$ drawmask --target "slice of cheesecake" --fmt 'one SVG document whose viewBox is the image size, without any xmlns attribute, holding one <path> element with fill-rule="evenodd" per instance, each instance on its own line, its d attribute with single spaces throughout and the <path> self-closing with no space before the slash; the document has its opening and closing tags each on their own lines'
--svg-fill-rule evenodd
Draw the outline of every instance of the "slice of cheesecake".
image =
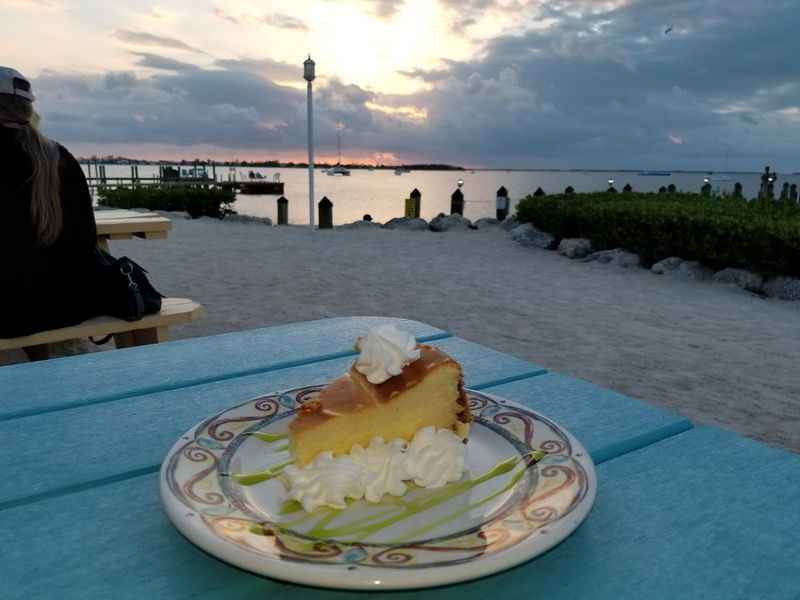
<svg viewBox="0 0 800 600">
<path fill-rule="evenodd" d="M 445 353 L 433 347 L 421 344 L 416 347 L 420 352 L 420 357 L 404 367 L 400 373 L 381 383 L 373 384 L 354 365 L 345 375 L 333 381 L 321 391 L 318 398 L 303 405 L 289 427 L 290 449 L 298 466 L 306 466 L 319 452 L 330 451 L 336 454 L 347 454 L 356 443 L 366 448 L 376 435 L 388 441 L 398 438 L 410 440 L 419 429 L 429 426 L 450 429 L 466 440 L 472 418 L 464 391 L 461 366 Z"/>
</svg>

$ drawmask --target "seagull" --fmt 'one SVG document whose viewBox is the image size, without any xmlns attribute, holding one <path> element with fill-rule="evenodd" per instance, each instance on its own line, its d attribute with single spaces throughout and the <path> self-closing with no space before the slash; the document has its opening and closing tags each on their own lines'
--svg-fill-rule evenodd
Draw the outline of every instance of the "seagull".
<svg viewBox="0 0 800 600">
<path fill-rule="evenodd" d="M 665 30 L 664 34 L 667 35 L 671 32 L 672 32 L 673 28 L 674 27 L 670 26 Z"/>
</svg>

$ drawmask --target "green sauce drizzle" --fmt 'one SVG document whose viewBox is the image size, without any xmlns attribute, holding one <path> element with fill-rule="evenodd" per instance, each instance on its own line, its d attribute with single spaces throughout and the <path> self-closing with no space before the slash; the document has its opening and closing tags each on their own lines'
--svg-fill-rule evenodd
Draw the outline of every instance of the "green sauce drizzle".
<svg viewBox="0 0 800 600">
<path fill-rule="evenodd" d="M 244 474 L 232 474 L 230 475 L 235 481 L 241 485 L 248 486 L 257 484 L 271 479 L 279 475 L 285 467 L 293 463 L 293 460 L 289 460 L 259 472 Z"/>
<path fill-rule="evenodd" d="M 349 542 L 361 541 L 376 533 L 397 523 L 440 505 L 494 478 L 509 473 L 523 460 L 519 457 L 512 457 L 499 463 L 481 476 L 452 484 L 428 495 L 410 500 L 387 496 L 381 504 L 386 504 L 391 497 L 393 506 L 370 515 L 338 526 L 331 526 L 332 521 L 346 510 L 338 510 L 328 509 L 318 514 L 319 519 L 309 531 L 304 534 L 312 538 L 322 540 L 347 538 Z M 462 514 L 497 497 L 513 487 L 525 473 L 525 467 L 516 472 L 505 486 L 484 498 L 459 509 L 435 522 L 426 525 L 390 543 L 399 543 L 419 536 L 457 518 Z M 282 529 L 288 529 L 298 522 L 297 521 L 277 524 Z"/>
<path fill-rule="evenodd" d="M 249 434 L 266 443 L 271 443 L 282 440 L 288 439 L 288 433 L 284 434 L 273 434 L 267 433 L 256 432 Z"/>
</svg>

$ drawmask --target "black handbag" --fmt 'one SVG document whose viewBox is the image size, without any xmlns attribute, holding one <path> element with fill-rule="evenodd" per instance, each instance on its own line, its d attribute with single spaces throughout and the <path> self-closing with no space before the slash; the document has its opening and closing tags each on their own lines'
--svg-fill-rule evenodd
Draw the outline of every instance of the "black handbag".
<svg viewBox="0 0 800 600">
<path fill-rule="evenodd" d="M 98 310 L 102 313 L 129 321 L 136 321 L 148 314 L 158 313 L 161 309 L 161 301 L 164 296 L 155 289 L 146 277 L 147 271 L 128 257 L 116 258 L 98 247 L 96 251 L 96 280 L 98 291 L 97 296 L 99 304 Z"/>
</svg>

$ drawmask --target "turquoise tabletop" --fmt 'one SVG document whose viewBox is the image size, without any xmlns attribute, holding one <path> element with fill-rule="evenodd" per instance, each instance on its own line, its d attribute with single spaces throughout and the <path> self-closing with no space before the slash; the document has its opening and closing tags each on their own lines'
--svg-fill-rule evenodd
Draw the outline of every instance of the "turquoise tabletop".
<svg viewBox="0 0 800 600">
<path fill-rule="evenodd" d="M 420 323 L 388 319 L 352 318 L 325 320 L 0 369 L 0 433 L 7 451 L 0 454 L 5 476 L 0 483 L 0 569 L 3 598 L 331 598 L 364 597 L 371 594 L 314 589 L 251 575 L 211 558 L 182 537 L 165 517 L 159 501 L 157 467 L 179 434 L 209 415 L 264 393 L 327 381 L 345 370 L 353 360 L 352 341 L 374 324 L 394 321 L 449 353 L 463 365 L 468 386 L 527 405 L 563 424 L 584 443 L 598 465 L 599 491 L 594 510 L 578 531 L 547 554 L 508 571 L 473 582 L 388 596 L 608 598 L 799 598 L 797 513 L 800 458 L 716 429 L 694 429 L 687 420 L 586 382 L 569 378 Z"/>
</svg>

